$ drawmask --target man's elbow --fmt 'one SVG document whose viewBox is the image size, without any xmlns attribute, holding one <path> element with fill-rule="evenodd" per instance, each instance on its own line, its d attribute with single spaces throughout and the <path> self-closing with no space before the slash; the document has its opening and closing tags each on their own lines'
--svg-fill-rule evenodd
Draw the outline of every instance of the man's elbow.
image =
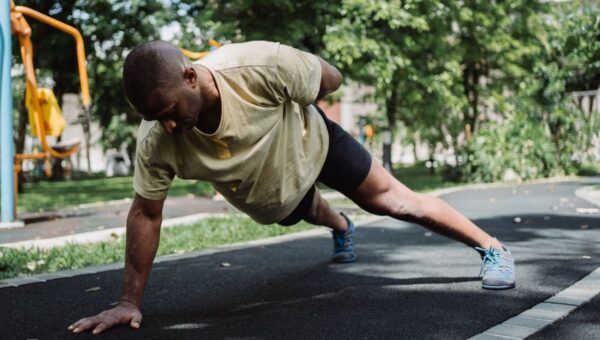
<svg viewBox="0 0 600 340">
<path fill-rule="evenodd" d="M 332 83 L 331 92 L 335 92 L 341 86 L 343 81 L 343 77 L 341 73 L 336 67 L 332 66 L 331 65 L 332 71 Z"/>
<path fill-rule="evenodd" d="M 317 99 L 321 99 L 334 92 L 341 86 L 343 79 L 341 73 L 335 69 L 335 73 L 331 72 L 332 74 L 321 82 L 321 85 Z"/>
<path fill-rule="evenodd" d="M 334 66 L 326 62 L 326 61 L 319 57 L 319 62 L 320 60 L 322 70 L 320 88 L 317 100 L 318 99 L 321 99 L 331 93 L 335 92 L 341 85 L 343 81 L 343 77 L 339 70 Z"/>
</svg>

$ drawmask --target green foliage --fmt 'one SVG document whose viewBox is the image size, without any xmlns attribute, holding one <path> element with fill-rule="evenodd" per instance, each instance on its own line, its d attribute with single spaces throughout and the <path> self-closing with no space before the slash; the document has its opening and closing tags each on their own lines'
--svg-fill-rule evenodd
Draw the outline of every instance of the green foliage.
<svg viewBox="0 0 600 340">
<path fill-rule="evenodd" d="M 183 32 L 179 39 L 181 45 L 195 49 L 205 49 L 206 37 L 213 37 L 222 40 L 238 42 L 252 40 L 267 40 L 280 42 L 316 53 L 322 49 L 323 45 L 322 38 L 329 24 L 339 15 L 338 11 L 340 0 L 326 1 L 262 0 L 222 1 L 206 1 L 183 0 L 175 2 L 179 8 L 177 21 L 183 28 Z"/>
<path fill-rule="evenodd" d="M 137 126 L 127 122 L 128 118 L 126 113 L 112 116 L 110 122 L 103 131 L 103 138 L 101 142 L 105 151 L 112 149 L 116 149 L 118 152 L 124 149 L 130 156 L 135 154 L 136 140 Z"/>
<path fill-rule="evenodd" d="M 459 175 L 457 179 L 476 182 L 490 182 L 502 180 L 517 181 L 557 175 L 575 174 L 580 165 L 576 155 L 578 140 L 576 121 L 576 111 L 566 106 L 561 108 L 561 112 L 554 112 L 542 115 L 533 110 L 539 109 L 534 103 L 523 105 L 531 101 L 521 98 L 515 98 L 503 106 L 505 114 L 502 120 L 495 120 L 484 122 L 463 150 L 461 167 L 452 169 L 445 174 L 449 177 Z M 560 125 L 563 130 L 563 138 L 556 140 L 549 127 L 556 123 L 556 119 L 561 119 Z"/>
</svg>

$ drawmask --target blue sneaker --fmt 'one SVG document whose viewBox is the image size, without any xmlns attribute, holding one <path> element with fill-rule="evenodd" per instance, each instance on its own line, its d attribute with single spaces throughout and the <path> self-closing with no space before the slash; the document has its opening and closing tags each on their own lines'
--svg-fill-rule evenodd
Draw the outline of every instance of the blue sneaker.
<svg viewBox="0 0 600 340">
<path fill-rule="evenodd" d="M 334 252 L 332 257 L 332 261 L 338 263 L 348 263 L 356 261 L 357 257 L 353 250 L 353 238 L 355 231 L 355 227 L 353 223 L 350 218 L 343 213 L 341 213 L 348 223 L 348 229 L 344 232 L 332 231 L 332 234 L 334 246 Z"/>
<path fill-rule="evenodd" d="M 482 288 L 487 289 L 500 290 L 514 288 L 515 284 L 514 270 L 515 262 L 510 251 L 506 246 L 502 245 L 503 249 L 501 250 L 491 247 L 487 249 L 476 247 L 475 250 L 479 252 L 483 261 L 479 276 L 482 277 Z"/>
</svg>

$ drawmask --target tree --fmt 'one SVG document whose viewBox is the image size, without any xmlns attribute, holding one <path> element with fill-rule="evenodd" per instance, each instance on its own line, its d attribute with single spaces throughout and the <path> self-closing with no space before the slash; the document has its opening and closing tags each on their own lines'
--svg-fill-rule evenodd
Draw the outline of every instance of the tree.
<svg viewBox="0 0 600 340">
<path fill-rule="evenodd" d="M 347 0 L 342 2 L 340 20 L 331 27 L 325 37 L 327 52 L 331 59 L 336 60 L 345 74 L 358 81 L 375 87 L 375 98 L 381 105 L 389 128 L 393 131 L 396 124 L 401 123 L 413 131 L 425 129 L 424 137 L 436 139 L 436 142 L 443 139 L 441 123 L 448 120 L 438 118 L 442 115 L 451 113 L 446 111 L 448 96 L 452 94 L 453 81 L 459 66 L 452 56 L 451 44 L 447 40 L 452 30 L 451 13 L 452 7 L 443 1 L 430 0 L 420 1 L 383 1 Z M 452 101 L 456 101 L 454 95 Z"/>
<path fill-rule="evenodd" d="M 493 2 L 475 0 L 467 1 L 422 0 L 418 1 L 381 1 L 347 0 L 342 3 L 342 18 L 330 29 L 325 39 L 328 51 L 354 79 L 375 86 L 376 96 L 382 104 L 389 126 L 401 123 L 414 132 L 419 131 L 433 145 L 440 143 L 459 151 L 458 138 L 467 125 L 473 131 L 486 113 L 493 111 L 494 98 L 517 86 L 519 82 L 531 73 L 528 67 L 540 46 L 535 35 L 539 21 L 539 11 L 543 10 L 543 5 L 527 1 Z"/>
<path fill-rule="evenodd" d="M 339 15 L 338 8 L 341 0 L 325 1 L 264 0 L 218 1 L 210 0 L 201 2 L 189 0 L 181 0 L 178 7 L 179 17 L 178 21 L 184 29 L 180 40 L 183 46 L 206 48 L 201 42 L 205 42 L 207 36 L 237 42 L 252 40 L 265 40 L 276 41 L 309 51 L 317 54 L 323 47 L 322 38 L 327 28 Z"/>
</svg>

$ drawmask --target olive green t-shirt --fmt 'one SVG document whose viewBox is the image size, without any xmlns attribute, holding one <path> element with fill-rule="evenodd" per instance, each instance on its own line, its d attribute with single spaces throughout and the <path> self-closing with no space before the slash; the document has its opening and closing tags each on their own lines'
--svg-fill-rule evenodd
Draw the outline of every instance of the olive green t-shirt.
<svg viewBox="0 0 600 340">
<path fill-rule="evenodd" d="M 316 56 L 278 43 L 258 41 L 223 46 L 197 62 L 211 71 L 220 93 L 222 111 L 220 124 L 214 134 L 206 134 L 195 128 L 182 134 L 167 134 L 158 121 L 142 121 L 138 132 L 134 179 L 134 190 L 142 197 L 153 200 L 164 199 L 175 175 L 181 178 L 207 181 L 233 205 L 257 221 L 264 224 L 279 222 L 289 215 L 314 183 L 323 165 L 327 154 L 329 139 L 324 121 L 312 104 L 316 98 L 320 87 L 321 67 Z"/>
</svg>

